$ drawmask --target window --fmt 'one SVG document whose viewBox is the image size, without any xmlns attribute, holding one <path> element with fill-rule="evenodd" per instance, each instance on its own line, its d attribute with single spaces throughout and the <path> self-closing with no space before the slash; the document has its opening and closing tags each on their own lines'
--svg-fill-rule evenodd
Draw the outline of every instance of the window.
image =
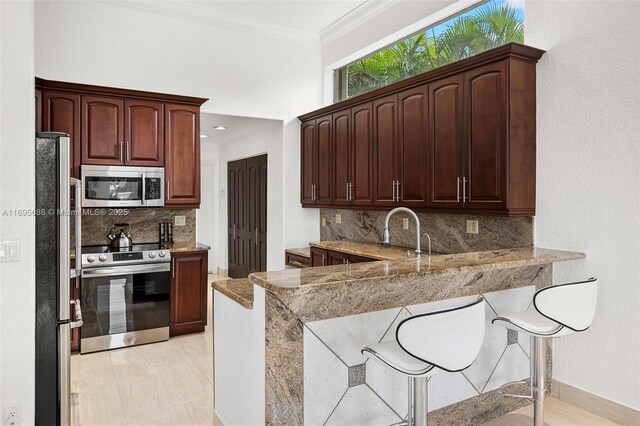
<svg viewBox="0 0 640 426">
<path fill-rule="evenodd" d="M 334 74 L 334 97 L 336 102 L 359 95 L 449 63 L 474 55 L 486 50 L 511 42 L 524 43 L 524 12 L 522 0 L 490 0 L 439 23 L 426 28 L 418 33 L 400 41 L 373 54 L 336 70 Z"/>
</svg>

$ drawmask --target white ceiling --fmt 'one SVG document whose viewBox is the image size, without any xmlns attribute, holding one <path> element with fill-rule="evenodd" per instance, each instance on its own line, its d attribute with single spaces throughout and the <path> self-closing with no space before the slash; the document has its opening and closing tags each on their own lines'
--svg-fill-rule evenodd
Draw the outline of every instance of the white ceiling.
<svg viewBox="0 0 640 426">
<path fill-rule="evenodd" d="M 209 136 L 202 139 L 202 143 L 218 142 L 219 143 L 230 143 L 239 140 L 244 140 L 250 136 L 282 127 L 282 121 L 276 120 L 253 118 L 207 113 L 201 113 L 200 118 L 200 124 L 201 134 Z M 214 130 L 214 126 L 223 126 L 228 128 L 225 130 Z"/>
<path fill-rule="evenodd" d="M 97 0 L 107 3 L 196 21 L 204 23 L 228 26 L 244 30 L 251 30 L 291 39 L 320 39 L 325 43 L 364 23 L 402 0 L 224 0 L 160 0 L 156 1 L 140 0 Z"/>
</svg>

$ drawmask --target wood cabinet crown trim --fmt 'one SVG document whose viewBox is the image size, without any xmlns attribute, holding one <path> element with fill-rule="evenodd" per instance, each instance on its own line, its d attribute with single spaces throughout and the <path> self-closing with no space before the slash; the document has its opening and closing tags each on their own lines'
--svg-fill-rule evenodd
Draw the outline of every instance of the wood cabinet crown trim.
<svg viewBox="0 0 640 426">
<path fill-rule="evenodd" d="M 208 98 L 203 98 L 179 95 L 151 92 L 136 90 L 84 84 L 50 80 L 35 77 L 35 84 L 36 88 L 44 90 L 56 90 L 68 92 L 73 92 L 85 95 L 96 95 L 119 96 L 125 98 L 132 98 L 144 100 L 164 101 L 167 102 L 194 105 L 200 106 L 209 100 Z"/>
<path fill-rule="evenodd" d="M 529 62 L 536 63 L 546 51 L 537 48 L 517 43 L 509 43 L 467 58 L 436 68 L 406 79 L 361 95 L 338 102 L 322 108 L 302 115 L 298 117 L 300 121 L 304 121 L 350 107 L 410 88 L 455 74 L 493 62 L 508 58 L 513 58 Z"/>
</svg>

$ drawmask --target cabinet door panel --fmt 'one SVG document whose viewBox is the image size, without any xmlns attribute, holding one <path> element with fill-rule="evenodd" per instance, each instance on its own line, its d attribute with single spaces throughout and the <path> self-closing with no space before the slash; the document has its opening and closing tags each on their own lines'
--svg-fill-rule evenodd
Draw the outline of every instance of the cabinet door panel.
<svg viewBox="0 0 640 426">
<path fill-rule="evenodd" d="M 328 265 L 338 265 L 347 264 L 347 262 L 350 262 L 350 258 L 349 254 L 344 253 L 335 251 L 328 251 Z"/>
<path fill-rule="evenodd" d="M 170 335 L 176 335 L 197 332 L 202 332 L 207 322 L 207 253 L 197 253 L 177 254 L 173 253 L 170 307 Z"/>
<path fill-rule="evenodd" d="M 314 183 L 315 139 L 315 120 L 302 123 L 301 128 L 301 204 L 314 204 L 313 196 L 314 192 L 313 187 Z"/>
<path fill-rule="evenodd" d="M 348 190 L 347 186 L 350 182 L 350 166 L 351 162 L 350 147 L 351 117 L 350 109 L 333 115 L 333 156 L 332 161 L 333 171 L 333 204 L 340 205 L 349 204 Z"/>
<path fill-rule="evenodd" d="M 72 164 L 71 177 L 80 178 L 81 127 L 80 127 L 81 107 L 80 96 L 76 94 L 71 93 L 51 91 L 45 90 L 42 97 L 43 104 L 42 129 L 44 131 L 61 132 L 69 134 L 72 147 L 71 152 L 71 166 Z"/>
<path fill-rule="evenodd" d="M 314 267 L 320 266 L 324 266 L 328 265 L 328 250 L 320 249 L 315 247 L 311 247 L 311 266 Z"/>
<path fill-rule="evenodd" d="M 430 203 L 432 207 L 454 207 L 462 208 L 462 176 L 463 137 L 464 133 L 463 106 L 464 97 L 463 86 L 463 76 L 459 75 L 433 82 L 429 85 L 430 99 L 429 117 L 430 135 L 429 145 L 430 193 Z"/>
<path fill-rule="evenodd" d="M 82 96 L 82 163 L 100 165 L 124 165 L 124 103 L 122 99 L 96 96 Z"/>
<path fill-rule="evenodd" d="M 352 168 L 351 172 L 352 194 L 352 204 L 365 206 L 373 204 L 372 185 L 372 173 L 373 155 L 372 144 L 373 140 L 372 135 L 372 104 L 369 103 L 352 108 L 352 123 L 351 164 Z"/>
<path fill-rule="evenodd" d="M 394 186 L 394 182 L 397 178 L 395 174 L 398 160 L 397 149 L 397 95 L 391 95 L 373 102 L 374 132 L 373 130 L 374 141 L 373 145 L 374 149 L 374 183 L 375 205 L 393 205 L 397 204 L 394 198 L 395 191 Z"/>
<path fill-rule="evenodd" d="M 247 201 L 246 205 L 247 221 L 247 269 L 248 274 L 266 270 L 266 201 L 267 155 L 253 157 L 246 160 L 247 176 Z"/>
<path fill-rule="evenodd" d="M 126 100 L 125 105 L 126 117 L 125 148 L 126 150 L 125 161 L 127 165 L 142 166 L 164 166 L 163 103 L 135 100 Z"/>
<path fill-rule="evenodd" d="M 495 208 L 504 205 L 506 190 L 505 183 L 507 165 L 506 160 L 506 140 L 507 88 L 506 61 L 484 66 L 465 74 L 467 135 L 468 153 L 465 169 L 468 180 L 466 208 Z"/>
<path fill-rule="evenodd" d="M 193 106 L 173 104 L 165 104 L 165 167 L 167 192 L 166 190 L 165 204 L 169 206 L 178 206 L 182 205 L 195 206 L 200 205 L 200 149 L 199 108 Z"/>
<path fill-rule="evenodd" d="M 400 173 L 398 177 L 400 181 L 400 204 L 419 207 L 424 207 L 428 204 L 427 187 L 427 164 L 428 88 L 426 84 L 400 93 L 398 97 L 398 129 L 399 151 L 401 163 Z"/>
<path fill-rule="evenodd" d="M 331 205 L 331 175 L 332 171 L 331 164 L 331 154 L 332 150 L 331 145 L 332 136 L 331 131 L 331 115 L 316 120 L 317 133 L 316 146 L 316 171 L 315 175 L 316 189 L 316 204 Z"/>
</svg>

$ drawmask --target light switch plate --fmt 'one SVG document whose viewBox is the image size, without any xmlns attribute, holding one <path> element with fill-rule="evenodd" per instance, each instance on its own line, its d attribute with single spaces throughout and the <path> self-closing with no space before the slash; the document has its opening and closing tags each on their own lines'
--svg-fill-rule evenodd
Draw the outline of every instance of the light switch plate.
<svg viewBox="0 0 640 426">
<path fill-rule="evenodd" d="M 408 230 L 409 228 L 409 218 L 403 218 L 403 229 Z"/>
<path fill-rule="evenodd" d="M 327 221 L 326 217 L 322 217 L 321 221 L 321 225 L 322 227 L 326 227 L 327 225 Z"/>
<path fill-rule="evenodd" d="M 467 233 L 474 234 L 478 234 L 479 227 L 478 224 L 478 220 L 467 220 L 466 223 L 466 229 Z"/>
<path fill-rule="evenodd" d="M 341 214 L 336 214 L 336 219 L 335 217 L 336 224 L 340 224 L 342 223 Z"/>
<path fill-rule="evenodd" d="M 175 216 L 175 226 L 185 226 L 185 222 L 186 222 L 185 216 Z"/>
</svg>

